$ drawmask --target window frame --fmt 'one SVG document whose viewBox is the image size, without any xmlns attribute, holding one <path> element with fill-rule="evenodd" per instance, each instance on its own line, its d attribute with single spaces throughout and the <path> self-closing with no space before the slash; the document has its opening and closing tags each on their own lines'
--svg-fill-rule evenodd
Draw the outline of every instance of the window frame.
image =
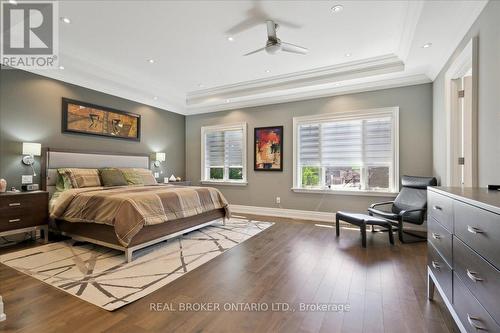
<svg viewBox="0 0 500 333">
<path fill-rule="evenodd" d="M 243 186 L 247 185 L 247 122 L 241 122 L 239 123 L 224 124 L 220 125 L 206 126 L 201 127 L 201 178 L 200 182 L 203 184 L 209 184 L 230 185 Z M 206 150 L 206 135 L 211 132 L 215 132 L 237 130 L 241 129 L 243 131 L 242 138 L 242 180 L 229 180 L 229 166 L 223 165 L 223 179 L 219 180 L 213 179 L 209 179 L 209 173 L 207 176 L 206 168 L 205 152 Z"/>
<path fill-rule="evenodd" d="M 309 116 L 293 117 L 293 185 L 292 189 L 294 192 L 307 193 L 319 193 L 334 194 L 357 195 L 380 196 L 396 196 L 399 191 L 399 106 L 391 107 L 371 109 L 357 110 L 345 112 L 333 113 Z M 357 190 L 353 189 L 349 190 L 330 189 L 323 184 L 318 187 L 303 187 L 301 183 L 300 174 L 298 169 L 299 165 L 299 144 L 298 131 L 300 125 L 315 123 L 320 123 L 347 120 L 359 120 L 363 119 L 385 117 L 390 116 L 392 120 L 392 129 L 391 133 L 393 145 L 392 150 L 392 173 L 390 170 L 390 176 L 389 183 L 393 185 L 388 191 L 366 190 Z M 321 166 L 320 175 L 324 174 L 324 168 Z"/>
</svg>

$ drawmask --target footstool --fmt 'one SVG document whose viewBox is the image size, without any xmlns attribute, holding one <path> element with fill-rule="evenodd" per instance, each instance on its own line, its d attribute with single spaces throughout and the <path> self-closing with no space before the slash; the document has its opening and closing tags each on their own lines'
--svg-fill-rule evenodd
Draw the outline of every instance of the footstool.
<svg viewBox="0 0 500 333">
<path fill-rule="evenodd" d="M 353 213 L 338 211 L 336 214 L 336 236 L 338 237 L 340 233 L 339 222 L 341 220 L 360 227 L 361 234 L 362 240 L 362 247 L 366 249 L 366 225 L 371 225 L 375 225 L 384 227 L 388 229 L 389 240 L 391 244 L 394 244 L 394 239 L 392 230 L 392 226 L 390 222 L 386 220 L 368 215 L 365 214 Z"/>
</svg>

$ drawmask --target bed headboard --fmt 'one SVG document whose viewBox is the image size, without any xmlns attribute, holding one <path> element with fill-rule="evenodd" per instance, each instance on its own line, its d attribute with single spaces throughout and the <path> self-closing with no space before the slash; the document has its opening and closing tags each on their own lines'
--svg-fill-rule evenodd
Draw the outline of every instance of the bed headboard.
<svg viewBox="0 0 500 333">
<path fill-rule="evenodd" d="M 125 168 L 150 168 L 150 156 L 146 154 L 112 153 L 106 152 L 93 152 L 74 150 L 66 150 L 45 148 L 42 154 L 42 168 L 41 172 L 42 184 L 42 190 L 46 190 L 52 195 L 55 191 L 55 187 L 57 179 L 57 168 L 102 168 L 108 167 Z"/>
</svg>

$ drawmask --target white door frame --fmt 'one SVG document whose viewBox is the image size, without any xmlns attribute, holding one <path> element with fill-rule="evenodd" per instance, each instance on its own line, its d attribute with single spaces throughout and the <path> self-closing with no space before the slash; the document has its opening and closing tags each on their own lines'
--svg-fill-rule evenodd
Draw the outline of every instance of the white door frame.
<svg viewBox="0 0 500 333">
<path fill-rule="evenodd" d="M 446 174 L 444 186 L 460 186 L 457 182 L 458 176 L 456 166 L 458 162 L 458 158 L 461 154 L 460 149 L 460 145 L 458 132 L 460 129 L 456 120 L 456 116 L 452 114 L 453 104 L 457 94 L 452 88 L 454 87 L 453 80 L 464 76 L 468 70 L 472 68 L 472 111 L 471 134 L 470 151 L 472 152 L 471 161 L 472 177 L 471 181 L 472 187 L 478 186 L 478 170 L 477 163 L 478 159 L 477 130 L 478 98 L 478 37 L 476 36 L 470 40 L 467 45 L 457 57 L 445 74 L 445 102 L 446 124 Z"/>
</svg>

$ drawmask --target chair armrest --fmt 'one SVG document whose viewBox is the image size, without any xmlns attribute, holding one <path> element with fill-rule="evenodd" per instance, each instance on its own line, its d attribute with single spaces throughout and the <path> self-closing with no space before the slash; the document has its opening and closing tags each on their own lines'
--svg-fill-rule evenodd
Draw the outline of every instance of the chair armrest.
<svg viewBox="0 0 500 333">
<path fill-rule="evenodd" d="M 393 201 L 385 201 L 387 202 L 383 202 L 375 203 L 371 205 L 370 204 L 370 208 L 374 208 L 378 206 L 392 204 L 395 202 Z"/>
<path fill-rule="evenodd" d="M 423 209 L 416 209 L 404 210 L 400 211 L 398 215 L 401 215 L 399 216 L 404 217 L 405 214 L 415 212 L 421 211 L 424 212 L 426 211 L 426 208 L 421 208 Z"/>
</svg>

